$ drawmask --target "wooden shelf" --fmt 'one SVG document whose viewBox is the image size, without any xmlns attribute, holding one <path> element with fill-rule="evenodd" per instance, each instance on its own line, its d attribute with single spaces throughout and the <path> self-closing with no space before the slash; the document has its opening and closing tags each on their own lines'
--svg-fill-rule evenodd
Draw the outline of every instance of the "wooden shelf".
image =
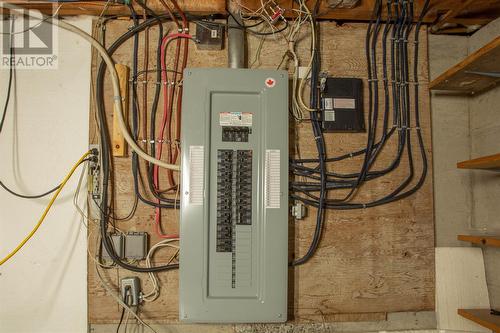
<svg viewBox="0 0 500 333">
<path fill-rule="evenodd" d="M 496 333 L 500 333 L 500 316 L 492 315 L 489 309 L 459 309 L 458 312 L 459 315 L 476 323 L 482 326 L 494 331 Z"/>
<path fill-rule="evenodd" d="M 485 91 L 493 87 L 500 82 L 500 78 L 470 73 L 473 72 L 500 72 L 500 62 L 497 60 L 500 59 L 500 35 L 492 41 L 451 68 L 435 79 L 430 84 L 430 89 L 435 90 L 441 90 L 454 91 L 469 94 L 474 94 Z"/>
<path fill-rule="evenodd" d="M 500 236 L 485 236 L 463 235 L 458 235 L 458 240 L 472 243 L 473 244 L 489 246 L 494 247 L 500 247 Z"/>
<path fill-rule="evenodd" d="M 464 161 L 457 163 L 457 168 L 464 169 L 477 169 L 496 170 L 500 170 L 500 154 L 492 155 L 474 159 L 470 160 Z"/>
</svg>

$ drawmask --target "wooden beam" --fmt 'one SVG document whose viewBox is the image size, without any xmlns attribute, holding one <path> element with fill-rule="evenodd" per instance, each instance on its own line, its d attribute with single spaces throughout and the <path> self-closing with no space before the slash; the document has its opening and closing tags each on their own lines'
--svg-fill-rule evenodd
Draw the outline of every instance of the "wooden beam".
<svg viewBox="0 0 500 333">
<path fill-rule="evenodd" d="M 129 76 L 130 68 L 122 64 L 116 64 L 115 67 L 118 75 L 120 87 L 120 92 L 122 100 L 122 107 L 125 120 L 128 119 L 129 81 Z M 118 157 L 127 157 L 127 145 L 124 137 L 119 125 L 117 113 L 119 110 L 114 106 L 113 121 L 113 133 L 112 140 L 113 156 Z"/>
<path fill-rule="evenodd" d="M 362 0 L 359 5 L 351 9 L 341 8 L 333 9 L 328 7 L 327 1 L 321 1 L 319 9 L 319 19 L 326 19 L 348 21 L 369 21 L 371 17 L 376 0 Z M 443 14 L 457 7 L 457 0 L 431 0 L 428 12 L 424 19 L 424 23 L 433 23 Z M 498 3 L 491 3 L 491 0 L 474 0 L 474 6 L 478 11 L 477 15 L 482 15 L 482 11 L 489 12 L 492 7 L 496 8 L 500 6 Z M 261 0 L 240 0 L 244 6 L 252 10 L 258 9 L 261 5 Z M 275 0 L 282 8 L 289 9 L 298 7 L 294 0 Z M 423 7 L 425 0 L 415 0 L 415 11 L 414 18 L 417 19 Z M 316 0 L 307 1 L 309 8 L 314 8 Z M 382 15 L 385 20 L 387 13 L 385 3 L 384 3 Z M 290 16 L 291 11 L 286 11 L 285 16 Z M 495 18 L 490 18 L 489 22 Z"/>
<path fill-rule="evenodd" d="M 461 241 L 469 242 L 473 244 L 480 245 L 482 245 L 494 247 L 500 247 L 500 236 L 484 236 L 462 235 L 458 235 L 457 239 Z"/>
<path fill-rule="evenodd" d="M 442 28 L 444 24 L 448 23 L 451 19 L 457 16 L 466 8 L 476 1 L 477 0 L 464 0 L 461 5 L 456 5 L 455 7 L 451 9 L 433 26 L 431 30 L 434 32 L 438 31 Z"/>
<path fill-rule="evenodd" d="M 86 15 L 100 16 L 104 10 L 104 15 L 109 16 L 130 16 L 130 10 L 126 5 L 115 3 L 110 3 L 106 5 L 107 1 L 103 0 L 67 2 L 56 4 L 46 1 L 8 0 L 4 1 L 26 8 L 40 11 L 45 14 L 50 14 L 61 5 L 58 14 L 63 16 Z M 222 14 L 226 13 L 226 0 L 183 0 L 178 2 L 181 9 L 186 12 L 194 14 L 205 15 L 221 13 Z M 156 12 L 161 13 L 165 12 L 165 9 L 159 0 L 148 0 L 146 5 Z M 134 7 L 138 13 L 143 13 L 143 9 L 132 1 Z"/>
<path fill-rule="evenodd" d="M 430 89 L 437 90 L 442 90 L 455 91 L 469 94 L 473 94 L 485 91 L 493 87 L 500 82 L 500 77 L 492 77 L 483 75 L 479 75 L 471 72 L 500 72 L 500 62 L 497 60 L 500 59 L 500 35 L 492 41 L 457 64 L 439 76 L 430 83 Z"/>
<path fill-rule="evenodd" d="M 489 309 L 458 309 L 458 313 L 459 315 L 476 323 L 491 330 L 496 333 L 500 333 L 500 316 L 495 315 L 491 314 Z"/>
<path fill-rule="evenodd" d="M 478 158 L 457 163 L 457 168 L 464 169 L 479 169 L 500 170 L 500 154 L 497 154 Z"/>
<path fill-rule="evenodd" d="M 115 3 L 109 3 L 106 8 L 107 0 L 95 0 L 91 1 L 64 2 L 58 12 L 61 16 L 84 15 L 100 16 L 103 12 L 105 16 L 130 16 L 130 12 L 127 6 Z M 345 8 L 332 9 L 328 7 L 327 1 L 321 1 L 319 19 L 346 21 L 369 21 L 371 17 L 373 8 L 376 0 L 362 0 L 359 5 L 351 9 Z M 178 0 L 183 11 L 197 15 L 221 14 L 226 15 L 226 2 L 235 0 Z M 467 15 L 467 19 L 473 19 L 477 16 L 483 17 L 479 22 L 483 24 L 490 22 L 497 17 L 496 13 L 500 12 L 500 3 L 490 0 L 474 0 L 474 15 Z M 429 13 L 424 17 L 424 23 L 433 23 L 444 13 L 448 12 L 457 6 L 457 0 L 431 0 Z M 46 14 L 52 14 L 59 5 L 50 2 L 37 0 L 3 0 L 10 3 L 27 8 L 41 11 Z M 293 16 L 292 8 L 298 8 L 295 0 L 275 0 L 282 8 L 286 9 L 285 16 L 289 18 Z M 147 0 L 148 6 L 156 12 L 163 13 L 165 9 L 159 0 Z M 261 4 L 261 0 L 238 0 L 246 7 L 252 9 L 258 8 Z M 425 0 L 415 0 L 415 20 L 417 19 L 424 4 Z M 138 13 L 142 13 L 143 9 L 132 2 Z M 317 0 L 311 0 L 306 3 L 312 8 Z M 386 6 L 384 5 L 382 16 L 386 19 Z"/>
</svg>

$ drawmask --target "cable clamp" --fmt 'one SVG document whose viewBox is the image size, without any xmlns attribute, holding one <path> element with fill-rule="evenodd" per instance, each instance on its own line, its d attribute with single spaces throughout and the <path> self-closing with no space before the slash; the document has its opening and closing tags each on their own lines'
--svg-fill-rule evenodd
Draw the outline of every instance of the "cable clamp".
<svg viewBox="0 0 500 333">
<path fill-rule="evenodd" d="M 363 209 L 366 209 L 367 207 L 367 206 L 364 202 L 362 205 Z"/>
<path fill-rule="evenodd" d="M 113 97 L 114 101 L 121 101 L 124 99 L 120 96 L 115 96 Z"/>
<path fill-rule="evenodd" d="M 368 79 L 368 82 L 377 82 L 380 80 L 376 79 Z"/>
<path fill-rule="evenodd" d="M 183 33 L 184 29 L 179 27 L 178 29 L 178 33 Z"/>
<path fill-rule="evenodd" d="M 157 142 L 155 140 L 143 139 L 138 139 L 139 142 L 153 144 Z"/>
<path fill-rule="evenodd" d="M 418 40 L 414 40 L 413 44 L 414 43 L 416 45 L 420 44 L 419 43 L 419 41 Z"/>
<path fill-rule="evenodd" d="M 352 152 L 350 153 L 349 154 L 349 158 L 353 158 L 354 156 Z"/>
</svg>

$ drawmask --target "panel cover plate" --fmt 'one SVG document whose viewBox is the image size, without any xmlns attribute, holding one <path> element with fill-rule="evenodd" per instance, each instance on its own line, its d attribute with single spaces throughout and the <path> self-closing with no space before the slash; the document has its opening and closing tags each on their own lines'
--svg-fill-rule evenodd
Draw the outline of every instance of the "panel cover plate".
<svg viewBox="0 0 500 333">
<path fill-rule="evenodd" d="M 180 320 L 188 322 L 214 322 L 218 323 L 285 322 L 287 317 L 288 202 L 288 77 L 285 71 L 233 69 L 212 69 L 186 69 L 184 79 L 182 129 L 182 187 L 180 237 Z M 204 163 L 200 167 L 200 155 Z"/>
</svg>

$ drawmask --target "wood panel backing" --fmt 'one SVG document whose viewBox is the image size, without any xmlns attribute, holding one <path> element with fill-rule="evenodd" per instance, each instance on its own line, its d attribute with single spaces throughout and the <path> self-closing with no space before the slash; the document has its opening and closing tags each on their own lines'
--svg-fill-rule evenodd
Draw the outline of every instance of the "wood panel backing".
<svg viewBox="0 0 500 333">
<path fill-rule="evenodd" d="M 430 120 L 426 31 L 422 30 L 419 71 L 421 84 L 420 103 L 422 127 L 429 165 L 425 186 L 416 194 L 405 200 L 376 208 L 350 211 L 329 211 L 326 216 L 326 226 L 318 253 L 306 265 L 289 270 L 289 319 L 298 322 L 383 320 L 386 312 L 434 310 L 434 239 L 432 185 L 432 154 L 430 134 Z M 338 26 L 331 22 L 320 23 L 322 69 L 337 77 L 359 77 L 364 79 L 365 107 L 367 111 L 367 79 L 364 43 L 367 25 L 361 23 Z M 159 274 L 162 287 L 160 299 L 141 308 L 142 317 L 156 322 L 171 323 L 178 321 L 178 274 L 175 271 Z M 99 284 L 92 263 L 89 259 L 89 323 L 118 322 L 121 309 Z M 261 39 L 253 36 L 248 36 L 248 58 L 253 67 L 274 68 L 279 64 L 287 47 L 285 40 L 266 37 L 260 57 L 256 57 Z M 115 159 L 116 207 L 118 216 L 125 216 L 133 203 L 133 188 L 129 159 Z M 315 211 L 311 208 L 306 219 L 299 221 L 290 221 L 290 255 L 301 256 L 310 244 L 315 222 Z M 298 148 L 302 157 L 316 157 L 314 141 L 309 122 L 297 124 L 290 122 L 290 154 L 296 155 Z M 364 186 L 355 200 L 366 201 L 387 193 L 406 176 L 407 160 L 403 160 L 399 171 Z M 366 143 L 366 134 L 327 134 L 328 154 L 334 156 L 362 148 Z M 227 51 L 197 51 L 192 44 L 190 50 L 189 67 L 226 67 Z M 123 230 L 146 230 L 152 234 L 153 209 L 139 203 L 136 215 L 129 221 L 116 223 Z M 109 21 L 106 40 L 111 41 L 128 29 L 130 23 L 126 21 Z M 131 65 L 131 40 L 118 50 L 114 57 L 117 62 Z M 165 230 L 171 232 L 178 232 L 178 213 L 166 210 L 164 217 Z M 386 166 L 394 156 L 396 141 L 392 140 L 377 162 L 376 169 Z M 356 171 L 362 160 L 354 158 L 334 165 L 337 172 Z M 105 270 L 106 277 L 116 285 L 120 278 L 136 274 L 117 269 Z M 111 87 L 107 79 L 105 88 L 108 120 L 111 123 L 112 99 Z M 308 60 L 308 38 L 303 38 L 297 49 L 305 64 Z M 150 64 L 154 64 L 156 29 L 150 31 Z M 155 264 L 167 261 L 168 253 L 160 252 Z M 150 288 L 145 274 L 140 275 L 145 291 Z M 153 89 L 155 79 L 150 76 L 148 87 Z M 143 38 L 140 39 L 140 60 L 141 65 Z M 420 162 L 417 158 L 416 173 L 421 169 Z M 150 89 L 148 96 L 150 103 L 153 95 Z M 153 235 L 151 244 L 159 239 Z M 379 48 L 378 59 L 381 67 Z M 92 227 L 93 234 L 98 232 Z M 308 34 L 305 28 L 304 37 Z"/>
</svg>

